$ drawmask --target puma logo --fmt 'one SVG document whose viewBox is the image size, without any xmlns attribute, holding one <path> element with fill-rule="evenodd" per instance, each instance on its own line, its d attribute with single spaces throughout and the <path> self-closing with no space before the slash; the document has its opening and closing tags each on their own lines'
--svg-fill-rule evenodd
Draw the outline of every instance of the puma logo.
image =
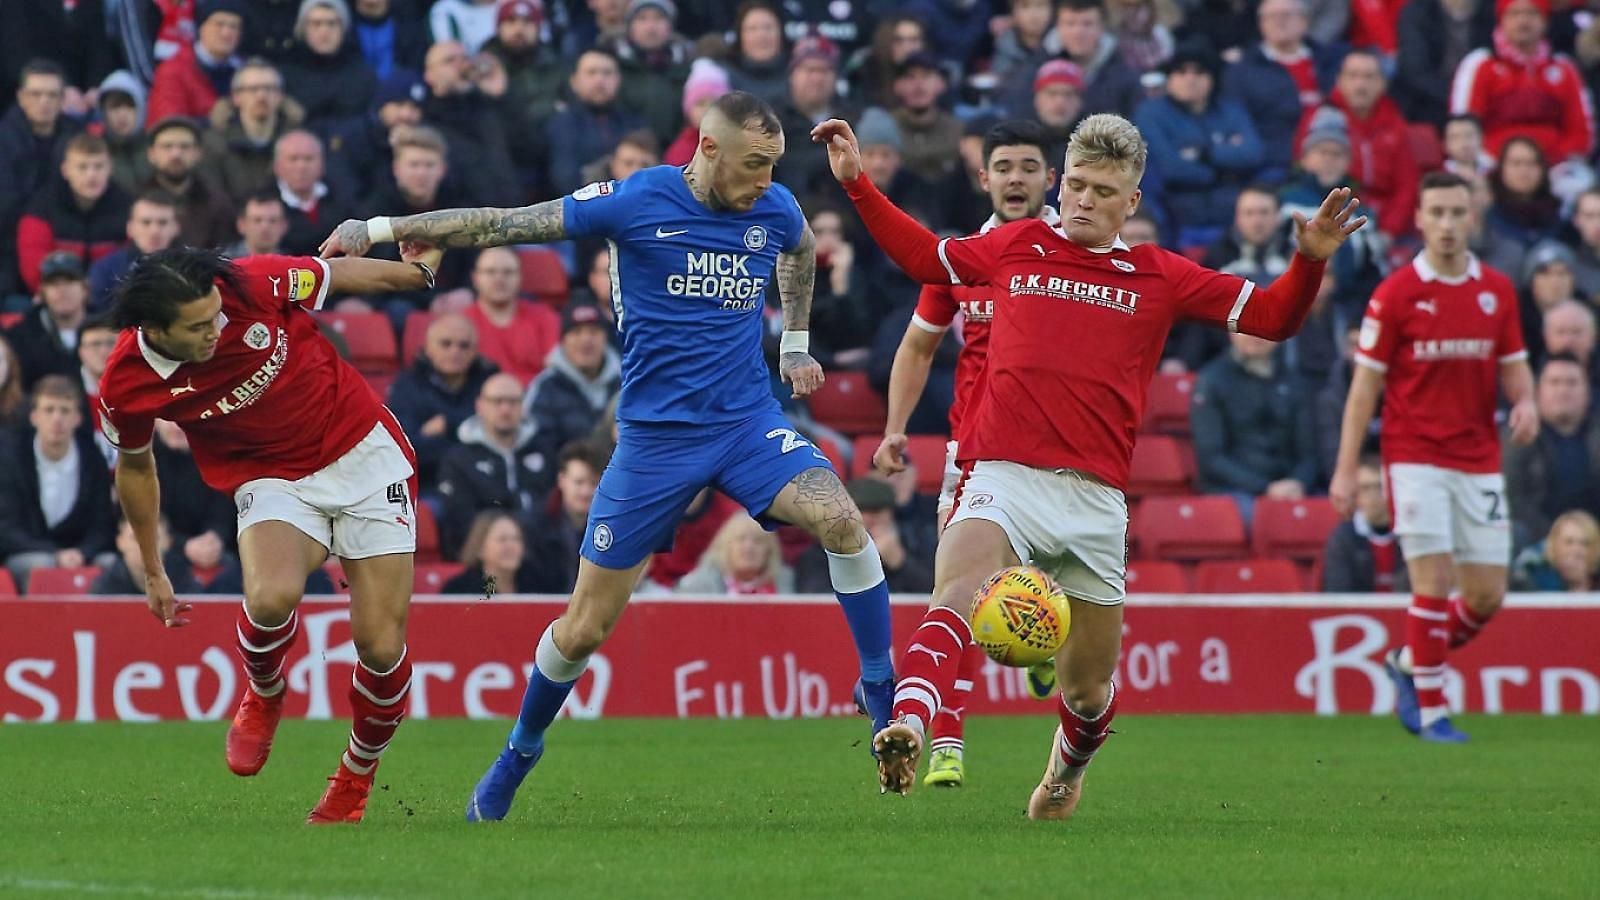
<svg viewBox="0 0 1600 900">
<path fill-rule="evenodd" d="M 193 393 L 195 390 L 191 379 L 185 386 L 172 388 L 170 390 L 171 396 L 177 396 L 186 393 Z"/>
<path fill-rule="evenodd" d="M 272 293 L 275 298 L 281 295 L 280 286 L 281 288 L 281 277 L 277 276 L 268 276 L 268 279 L 272 286 Z"/>
<path fill-rule="evenodd" d="M 1436 304 L 1433 299 L 1429 299 L 1421 301 L 1416 304 L 1416 308 L 1432 315 L 1437 315 Z"/>
<path fill-rule="evenodd" d="M 942 661 L 950 655 L 936 651 L 919 642 L 910 646 L 907 650 L 907 655 L 918 651 L 926 653 L 933 658 L 935 666 L 942 665 Z"/>
<path fill-rule="evenodd" d="M 1031 245 L 1042 258 L 1054 253 L 1058 251 L 1049 248 L 1048 250 L 1038 243 L 1034 243 Z"/>
</svg>

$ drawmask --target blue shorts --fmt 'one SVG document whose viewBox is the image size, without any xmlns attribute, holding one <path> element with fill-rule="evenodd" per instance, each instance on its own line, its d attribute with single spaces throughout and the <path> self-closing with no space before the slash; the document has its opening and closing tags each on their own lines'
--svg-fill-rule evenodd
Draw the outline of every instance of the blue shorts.
<svg viewBox="0 0 1600 900">
<path fill-rule="evenodd" d="M 752 517 L 761 519 L 784 486 L 807 469 L 833 467 L 825 455 L 797 432 L 776 409 L 735 422 L 710 425 L 619 423 L 619 443 L 596 489 L 581 550 L 582 557 L 607 569 L 626 570 L 653 553 L 671 550 L 677 525 L 689 503 L 701 489 L 714 486 L 745 507 Z"/>
</svg>

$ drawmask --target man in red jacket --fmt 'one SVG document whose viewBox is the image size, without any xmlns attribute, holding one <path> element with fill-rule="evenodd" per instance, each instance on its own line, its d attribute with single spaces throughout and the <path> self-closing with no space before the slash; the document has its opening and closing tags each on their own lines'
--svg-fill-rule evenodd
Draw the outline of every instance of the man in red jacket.
<svg viewBox="0 0 1600 900">
<path fill-rule="evenodd" d="M 1551 0 L 1495 0 L 1497 22 L 1491 47 L 1477 49 L 1466 55 L 1458 66 L 1451 90 L 1451 114 L 1474 113 L 1484 123 L 1487 152 L 1497 156 L 1506 139 L 1523 135 L 1537 142 L 1550 166 L 1588 155 L 1594 144 L 1594 118 L 1591 98 L 1577 67 L 1568 57 L 1554 53 L 1545 38 Z"/>
<path fill-rule="evenodd" d="M 233 76 L 240 66 L 236 54 L 244 27 L 246 5 L 240 0 L 208 0 L 201 4 L 197 16 L 197 38 L 193 44 L 181 46 L 177 53 L 157 67 L 151 85 L 146 121 L 158 122 L 170 116 L 183 116 L 204 120 L 220 97 L 228 94 Z"/>
<path fill-rule="evenodd" d="M 1328 103 L 1345 113 L 1351 152 L 1350 174 L 1362 187 L 1362 201 L 1376 208 L 1376 221 L 1379 229 L 1392 239 L 1411 233 L 1420 172 L 1408 140 L 1407 125 L 1396 103 L 1387 94 L 1387 83 L 1377 51 L 1363 48 L 1351 50 L 1344 59 Z M 1311 116 L 1303 118 L 1297 135 L 1295 152 L 1298 159 Z"/>
</svg>

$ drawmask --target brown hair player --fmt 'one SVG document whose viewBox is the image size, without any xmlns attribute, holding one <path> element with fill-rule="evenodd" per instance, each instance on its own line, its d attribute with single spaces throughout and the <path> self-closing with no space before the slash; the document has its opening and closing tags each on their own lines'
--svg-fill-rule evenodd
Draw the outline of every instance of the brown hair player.
<svg viewBox="0 0 1600 900">
<path fill-rule="evenodd" d="M 415 454 L 397 422 L 354 368 L 340 358 L 307 311 L 321 308 L 330 293 L 384 293 L 431 288 L 440 252 L 416 245 L 404 248 L 403 261 L 270 256 L 233 260 L 210 251 L 183 248 L 160 251 L 141 259 L 117 290 L 114 316 L 121 333 L 101 379 L 99 403 L 105 437 L 117 448 L 116 489 L 143 556 L 148 607 L 169 628 L 187 624 L 188 604 L 176 600 L 159 548 L 159 482 L 150 450 L 155 419 L 174 421 L 185 431 L 205 482 L 236 499 L 245 598 L 237 619 L 237 640 L 248 683 L 226 740 L 226 763 L 239 776 L 255 775 L 266 763 L 285 697 L 284 662 L 298 634 L 297 610 L 308 575 L 332 555 L 340 557 L 351 590 L 351 630 L 358 657 L 349 693 L 354 722 L 345 753 L 325 794 L 307 818 L 312 823 L 360 822 L 378 762 L 405 713 L 412 672 L 404 638 L 416 537 Z"/>
</svg>

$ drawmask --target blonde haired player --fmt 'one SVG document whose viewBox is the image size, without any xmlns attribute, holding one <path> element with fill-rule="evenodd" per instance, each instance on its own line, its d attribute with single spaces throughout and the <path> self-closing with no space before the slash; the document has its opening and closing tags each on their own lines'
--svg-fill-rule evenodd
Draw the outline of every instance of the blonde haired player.
<svg viewBox="0 0 1600 900">
<path fill-rule="evenodd" d="M 1402 647 L 1390 652 L 1385 662 L 1397 689 L 1396 713 L 1407 730 L 1430 742 L 1458 743 L 1468 738 L 1449 721 L 1443 694 L 1443 667 L 1449 651 L 1470 641 L 1502 605 L 1512 547 L 1495 414 L 1499 388 L 1513 404 L 1509 421 L 1513 442 L 1526 445 L 1537 437 L 1538 419 L 1514 286 L 1506 276 L 1482 264 L 1467 247 L 1474 215 L 1470 185 L 1456 174 L 1432 173 L 1421 181 L 1415 220 L 1425 247 L 1409 265 L 1389 275 L 1373 292 L 1362 323 L 1330 498 L 1341 514 L 1351 514 L 1360 449 L 1381 394 L 1386 394 L 1380 449 L 1398 539 L 1405 558 L 1413 594 Z"/>
<path fill-rule="evenodd" d="M 905 470 L 906 425 L 926 383 L 934 356 L 947 331 L 960 319 L 961 348 L 956 365 L 955 394 L 949 412 L 950 436 L 937 512 L 941 532 L 953 509 L 955 488 L 960 475 L 956 460 L 965 413 L 981 389 L 996 293 L 994 286 L 954 286 L 946 279 L 922 286 L 916 309 L 896 352 L 890 376 L 885 435 L 874 455 L 874 466 L 889 475 Z M 1045 199 L 1058 174 L 1049 161 L 1049 137 L 1041 125 L 1024 119 L 998 123 L 985 134 L 979 182 L 990 197 L 994 212 L 977 233 L 984 233 L 1021 218 L 1036 217 L 1057 225 L 1061 216 Z M 964 707 L 986 655 L 976 643 L 966 645 L 953 689 L 931 724 L 930 765 L 924 783 L 933 786 L 960 786 L 964 781 Z M 1026 689 L 1035 699 L 1046 700 L 1055 688 L 1054 662 L 1047 662 L 1027 670 Z"/>
<path fill-rule="evenodd" d="M 1067 819 L 1079 804 L 1083 771 L 1108 735 L 1117 704 L 1112 677 L 1120 650 L 1125 579 L 1126 501 L 1123 493 L 1144 395 L 1173 322 L 1186 317 L 1280 341 L 1296 333 L 1315 299 L 1326 260 L 1364 223 L 1349 189 L 1334 189 L 1311 220 L 1296 216 L 1299 249 L 1285 274 L 1265 290 L 1239 277 L 1211 271 L 1153 245 L 1129 246 L 1118 236 L 1123 223 L 1137 209 L 1148 148 L 1136 128 L 1122 117 L 1100 114 L 1085 119 L 1071 136 L 1059 198 L 1060 227 L 1029 217 L 966 239 L 939 239 L 886 199 L 862 172 L 858 145 L 848 123 L 831 119 L 814 128 L 813 139 L 827 144 L 830 164 L 877 243 L 913 280 L 998 288 L 984 387 L 962 436 L 954 511 L 938 548 L 931 607 L 902 654 L 893 721 L 876 735 L 881 789 L 907 793 L 914 781 L 928 725 L 956 677 L 961 652 L 972 638 L 966 612 L 977 589 L 995 570 L 1027 562 L 1050 572 L 1070 598 L 1073 627 L 1056 663 L 1062 696 L 1046 769 L 1027 806 L 1031 819 Z"/>
</svg>

